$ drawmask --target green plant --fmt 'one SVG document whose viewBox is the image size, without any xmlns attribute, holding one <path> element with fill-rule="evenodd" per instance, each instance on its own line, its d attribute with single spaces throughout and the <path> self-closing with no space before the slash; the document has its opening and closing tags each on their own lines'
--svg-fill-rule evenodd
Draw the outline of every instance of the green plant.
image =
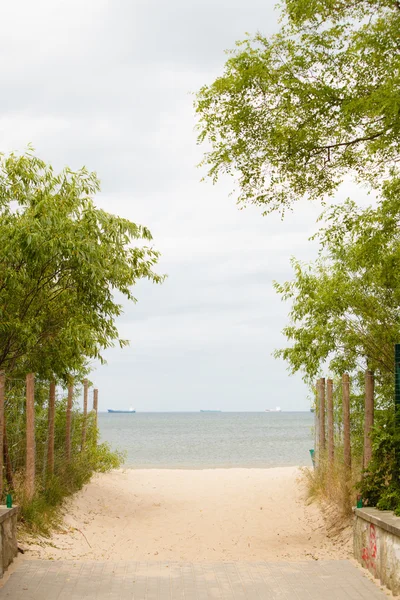
<svg viewBox="0 0 400 600">
<path fill-rule="evenodd" d="M 69 464 L 65 464 L 53 476 L 47 476 L 45 480 L 38 478 L 36 484 L 36 491 L 33 499 L 28 501 L 24 493 L 23 482 L 22 478 L 17 478 L 16 491 L 16 498 L 21 508 L 20 516 L 22 521 L 29 532 L 48 535 L 54 527 L 60 523 L 61 519 L 60 509 L 65 499 L 79 490 L 90 481 L 94 473 L 104 473 L 121 466 L 125 456 L 119 452 L 113 452 L 107 443 L 98 444 L 91 442 L 85 451 L 76 454 Z"/>
<path fill-rule="evenodd" d="M 97 175 L 83 168 L 75 173 L 67 168 L 56 174 L 52 167 L 29 152 L 24 155 L 0 155 L 0 302 L 1 310 L 0 333 L 0 367 L 9 377 L 24 378 L 27 372 L 34 372 L 38 378 L 47 379 L 53 378 L 66 383 L 69 377 L 75 375 L 81 377 L 87 373 L 89 360 L 102 359 L 103 350 L 115 344 L 125 346 L 128 342 L 119 337 L 116 319 L 124 310 L 116 297 L 135 302 L 133 287 L 140 279 L 147 279 L 155 283 L 161 283 L 164 278 L 153 271 L 160 254 L 145 244 L 153 239 L 147 228 L 97 208 L 94 197 L 101 187 Z"/>
<path fill-rule="evenodd" d="M 394 411 L 390 411 L 386 417 L 385 421 L 378 422 L 373 431 L 373 457 L 359 485 L 359 488 L 364 501 L 367 505 L 374 506 L 381 510 L 393 510 L 396 514 L 400 516 L 400 471 L 399 467 L 400 453 L 400 435 L 399 428 L 395 426 L 395 422 Z"/>
<path fill-rule="evenodd" d="M 353 467 L 350 473 L 344 464 L 343 455 L 343 448 L 338 444 L 335 449 L 335 456 L 333 464 L 330 464 L 326 452 L 321 453 L 318 459 L 318 467 L 312 470 L 308 469 L 303 470 L 309 498 L 331 506 L 338 518 L 346 520 L 352 515 L 352 508 L 355 504 L 356 496 L 356 483 L 359 479 L 362 467 L 362 463 L 360 455 L 354 453 L 353 460 Z"/>
<path fill-rule="evenodd" d="M 48 383 L 38 380 L 35 391 L 35 413 L 36 473 L 34 497 L 30 500 L 25 496 L 25 405 L 23 382 L 14 382 L 13 387 L 8 390 L 7 423 L 7 431 L 10 463 L 13 475 L 13 490 L 5 481 L 5 491 L 12 491 L 14 502 L 21 506 L 20 516 L 26 530 L 47 535 L 60 521 L 60 508 L 65 498 L 79 490 L 88 482 L 94 473 L 104 473 L 121 465 L 125 456 L 119 452 L 113 452 L 107 443 L 98 443 L 99 434 L 96 428 L 95 414 L 91 412 L 87 415 L 86 422 L 87 431 L 85 447 L 82 449 L 82 430 L 84 422 L 83 414 L 75 407 L 72 412 L 71 451 L 71 459 L 68 463 L 66 456 L 66 400 L 65 391 L 57 395 L 55 407 L 54 464 L 54 473 L 49 475 L 47 461 L 48 437 Z"/>
<path fill-rule="evenodd" d="M 340 0 L 284 0 L 280 5 L 282 26 L 277 34 L 269 36 L 257 35 L 239 42 L 229 54 L 223 73 L 211 84 L 203 87 L 197 97 L 196 108 L 199 119 L 199 140 L 208 144 L 203 163 L 213 181 L 226 172 L 236 178 L 239 201 L 260 205 L 268 211 L 283 211 L 302 197 L 320 199 L 333 194 L 346 176 L 353 175 L 355 179 L 374 187 L 378 186 L 391 167 L 397 169 L 400 151 L 400 114 L 398 109 L 400 60 L 399 45 L 400 13 L 398 0 L 359 0 L 355 2 Z"/>
</svg>

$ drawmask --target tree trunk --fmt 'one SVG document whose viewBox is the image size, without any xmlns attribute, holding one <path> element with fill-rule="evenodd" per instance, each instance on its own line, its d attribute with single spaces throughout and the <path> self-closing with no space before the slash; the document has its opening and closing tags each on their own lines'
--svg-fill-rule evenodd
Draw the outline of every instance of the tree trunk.
<svg viewBox="0 0 400 600">
<path fill-rule="evenodd" d="M 328 431 L 328 460 L 330 465 L 332 466 L 334 459 L 334 421 L 333 398 L 333 383 L 332 379 L 327 379 L 327 409 Z"/>
<path fill-rule="evenodd" d="M 372 457 L 372 445 L 371 434 L 374 422 L 374 375 L 372 371 L 367 370 L 365 374 L 365 410 L 364 433 L 364 461 L 363 465 L 366 470 Z"/>
<path fill-rule="evenodd" d="M 47 465 L 48 474 L 52 475 L 54 472 L 54 442 L 55 420 L 55 403 L 56 385 L 54 379 L 50 383 L 49 395 L 48 416 L 48 442 Z"/>
<path fill-rule="evenodd" d="M 344 447 L 344 461 L 345 467 L 349 470 L 351 470 L 351 450 L 350 427 L 350 383 L 348 374 L 343 374 L 342 378 L 343 390 L 343 398 L 342 402 L 343 410 L 343 431 L 344 441 L 343 439 Z"/>
<path fill-rule="evenodd" d="M 73 394 L 73 386 L 71 383 L 68 387 L 67 411 L 66 414 L 66 460 L 68 464 L 71 459 L 71 432 L 72 416 Z"/>
<path fill-rule="evenodd" d="M 84 450 L 85 445 L 86 441 L 87 427 L 87 418 L 88 396 L 88 380 L 84 378 L 83 384 L 84 388 L 83 407 L 83 415 L 82 436 L 82 450 Z"/>
<path fill-rule="evenodd" d="M 314 459 L 315 467 L 317 468 L 319 464 L 319 437 L 320 433 L 319 420 L 319 390 L 320 380 L 317 380 L 316 384 L 315 397 L 314 425 L 314 430 L 315 428 L 314 435 L 315 439 L 314 448 Z"/>
<path fill-rule="evenodd" d="M 26 376 L 26 469 L 25 492 L 28 500 L 32 500 L 35 489 L 35 419 L 34 396 L 34 374 L 31 373 Z"/>
<path fill-rule="evenodd" d="M 319 381 L 319 414 L 320 436 L 319 441 L 320 451 L 322 454 L 325 450 L 326 444 L 325 417 L 325 378 L 321 378 Z"/>
<path fill-rule="evenodd" d="M 93 409 L 95 413 L 95 432 L 97 438 L 97 432 L 98 412 L 98 389 L 94 389 L 93 398 Z"/>
</svg>

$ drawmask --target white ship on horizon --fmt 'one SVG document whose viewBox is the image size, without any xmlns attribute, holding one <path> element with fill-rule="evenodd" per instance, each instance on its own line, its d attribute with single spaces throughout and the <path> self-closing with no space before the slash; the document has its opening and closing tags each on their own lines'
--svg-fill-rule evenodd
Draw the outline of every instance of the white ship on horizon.
<svg viewBox="0 0 400 600">
<path fill-rule="evenodd" d="M 279 407 L 274 408 L 276 409 L 268 409 L 270 408 L 265 409 L 265 412 L 282 412 L 281 408 Z"/>
</svg>

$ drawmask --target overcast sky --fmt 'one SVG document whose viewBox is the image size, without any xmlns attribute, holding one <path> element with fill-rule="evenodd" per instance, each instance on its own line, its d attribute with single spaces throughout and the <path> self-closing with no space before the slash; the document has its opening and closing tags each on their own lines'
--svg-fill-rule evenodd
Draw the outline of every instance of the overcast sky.
<svg viewBox="0 0 400 600">
<path fill-rule="evenodd" d="M 163 257 L 158 270 L 169 275 L 163 287 L 141 283 L 137 288 L 138 305 L 127 307 L 119 323 L 121 335 L 131 340 L 131 348 L 107 352 L 108 365 L 98 368 L 92 376 L 99 390 L 99 409 L 134 407 L 138 410 L 197 410 L 201 408 L 219 408 L 223 410 L 262 410 L 279 405 L 285 410 L 308 410 L 308 393 L 300 377 L 289 377 L 284 363 L 271 357 L 273 350 L 285 343 L 281 333 L 288 309 L 275 294 L 272 285 L 274 279 L 282 281 L 291 277 L 289 261 L 292 255 L 307 261 L 316 252 L 307 239 L 314 230 L 320 207 L 303 202 L 282 221 L 278 215 L 262 218 L 260 209 L 250 208 L 239 211 L 232 196 L 230 179 L 216 185 L 200 182 L 202 172 L 196 167 L 203 151 L 196 144 L 193 92 L 220 74 L 226 56 L 223 52 L 249 32 L 271 33 L 278 28 L 272 0 L 30 0 L 17 0 L 3 4 L 0 24 L 1 76 L 0 115 L 1 151 L 22 150 L 31 142 L 39 155 L 59 168 L 67 164 L 74 169 L 84 165 L 98 173 L 103 187 L 97 202 L 106 209 L 149 227 Z"/>
</svg>

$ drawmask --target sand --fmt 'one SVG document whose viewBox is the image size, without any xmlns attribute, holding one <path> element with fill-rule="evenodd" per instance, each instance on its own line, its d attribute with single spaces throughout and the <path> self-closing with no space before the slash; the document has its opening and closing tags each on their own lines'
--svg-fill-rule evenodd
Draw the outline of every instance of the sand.
<svg viewBox="0 0 400 600">
<path fill-rule="evenodd" d="M 64 527 L 49 539 L 39 539 L 30 545 L 25 557 L 48 559 L 162 561 L 228 561 L 293 560 L 348 558 L 351 548 L 345 535 L 341 541 L 329 539 L 321 512 L 317 505 L 306 503 L 304 485 L 299 480 L 301 473 L 296 467 L 264 469 L 150 470 L 119 470 L 106 474 L 98 475 L 66 504 Z"/>
</svg>

